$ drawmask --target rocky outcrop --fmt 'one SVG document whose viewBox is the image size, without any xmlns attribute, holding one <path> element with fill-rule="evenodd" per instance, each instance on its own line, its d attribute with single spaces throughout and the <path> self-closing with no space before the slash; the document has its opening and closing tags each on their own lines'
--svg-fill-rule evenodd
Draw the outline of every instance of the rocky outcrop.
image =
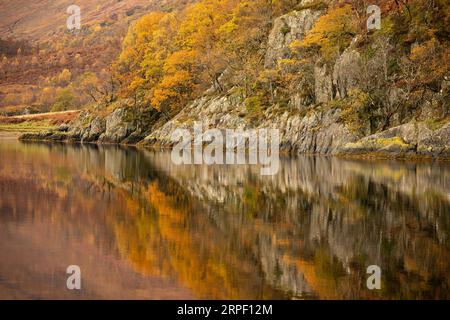
<svg viewBox="0 0 450 320">
<path fill-rule="evenodd" d="M 106 128 L 106 123 L 105 119 L 99 116 L 97 116 L 91 121 L 89 126 L 88 129 L 81 132 L 81 142 L 92 142 L 97 141 L 100 136 L 102 135 Z"/>
<path fill-rule="evenodd" d="M 335 154 L 341 146 L 358 139 L 358 134 L 352 131 L 344 124 L 340 120 L 340 109 L 328 109 L 330 110 L 319 112 L 312 112 L 308 115 L 302 118 L 296 117 L 291 120 L 285 132 L 285 137 L 286 143 L 292 143 L 291 149 L 298 153 L 329 154 Z"/>
<path fill-rule="evenodd" d="M 325 62 L 319 61 L 314 65 L 314 86 L 315 100 L 316 104 L 325 103 L 332 100 L 335 96 L 335 91 L 333 85 L 333 79 L 332 74 L 328 65 Z"/>
<path fill-rule="evenodd" d="M 343 121 L 341 109 L 314 106 L 304 113 L 284 111 L 280 113 L 280 108 L 276 106 L 271 107 L 263 111 L 263 117 L 255 121 L 248 112 L 242 100 L 233 94 L 223 96 L 204 97 L 196 101 L 182 111 L 174 118 L 155 130 L 139 144 L 145 147 L 172 147 L 174 143 L 171 139 L 172 133 L 177 129 L 187 129 L 192 131 L 194 122 L 201 122 L 205 129 L 216 128 L 221 130 L 230 129 L 239 129 L 246 130 L 262 128 L 276 128 L 280 130 L 280 147 L 283 152 L 290 153 L 341 155 L 354 155 L 363 153 L 382 154 L 392 157 L 417 156 L 450 157 L 450 123 L 442 124 L 440 128 L 432 129 L 424 122 L 410 123 L 379 133 L 366 137 L 360 132 L 355 131 Z M 351 85 L 352 81 L 348 81 L 346 85 Z"/>
<path fill-rule="evenodd" d="M 118 108 L 108 115 L 105 119 L 106 124 L 102 134 L 99 137 L 99 142 L 114 143 L 120 143 L 128 137 L 137 130 L 137 120 L 134 115 L 132 109 L 128 108 Z"/>
<path fill-rule="evenodd" d="M 268 47 L 265 59 L 265 68 L 272 68 L 276 66 L 278 60 L 288 57 L 289 51 L 289 45 L 294 41 L 303 39 L 308 31 L 312 28 L 315 22 L 321 15 L 322 11 L 315 8 L 305 9 L 299 11 L 295 11 L 275 19 L 273 27 L 268 40 Z M 303 4 L 307 4 L 311 1 L 303 1 Z"/>
<path fill-rule="evenodd" d="M 354 48 L 357 41 L 356 37 L 347 49 L 337 58 L 336 62 L 332 65 L 320 59 L 315 65 L 314 70 L 315 96 L 316 104 L 325 103 L 337 98 L 345 98 L 351 89 L 355 89 L 360 87 L 362 70 L 361 67 L 362 60 L 359 52 Z"/>
<path fill-rule="evenodd" d="M 354 155 L 363 154 L 377 154 L 394 157 L 406 156 L 415 156 L 450 157 L 450 122 L 439 128 L 433 130 L 424 122 L 418 123 L 412 122 L 407 124 L 392 128 L 388 130 L 368 136 L 355 143 L 348 143 L 339 150 L 340 154 Z"/>
<path fill-rule="evenodd" d="M 20 136 L 19 135 L 19 140 L 26 141 L 40 141 L 57 142 L 61 142 L 68 141 L 70 137 L 66 134 L 61 132 L 55 132 L 47 131 L 49 132 L 29 133 L 25 133 Z"/>
<path fill-rule="evenodd" d="M 195 101 L 189 106 L 184 109 L 171 120 L 166 123 L 161 127 L 154 131 L 140 143 L 143 146 L 152 146 L 171 147 L 173 144 L 171 137 L 172 133 L 177 129 L 192 129 L 193 122 L 202 122 L 204 128 L 243 129 L 248 128 L 248 122 L 244 117 L 247 112 L 241 100 L 232 95 L 226 96 L 204 97 Z"/>
<path fill-rule="evenodd" d="M 242 100 L 233 95 L 199 99 L 181 112 L 173 119 L 154 131 L 139 144 L 143 146 L 172 147 L 174 143 L 171 139 L 172 133 L 177 129 L 192 129 L 194 122 L 201 122 L 204 128 L 231 129 L 239 129 L 246 130 L 264 128 L 275 128 L 280 130 L 280 141 L 282 151 L 292 153 L 329 154 L 335 154 L 339 148 L 348 143 L 356 141 L 360 136 L 349 129 L 345 124 L 340 121 L 340 109 L 311 110 L 305 115 L 298 113 L 291 113 L 286 111 L 280 114 L 280 109 L 275 106 L 264 111 L 264 116 L 256 122 L 250 118 Z"/>
<path fill-rule="evenodd" d="M 35 140 L 88 143 L 106 143 L 129 144 L 135 144 L 145 138 L 150 131 L 154 122 L 153 111 L 149 108 L 134 108 L 127 105 L 125 100 L 116 104 L 115 107 L 111 113 L 107 114 L 95 111 L 84 111 L 69 125 L 64 125 L 55 130 L 49 132 L 24 134 L 19 138 L 22 140 Z"/>
<path fill-rule="evenodd" d="M 338 58 L 334 66 L 333 75 L 333 85 L 336 89 L 335 90 L 335 94 L 336 98 L 343 98 L 347 97 L 348 93 L 351 89 L 358 88 L 361 80 L 361 76 L 362 72 L 361 67 L 361 58 L 359 52 L 354 49 L 350 47 Z"/>
</svg>

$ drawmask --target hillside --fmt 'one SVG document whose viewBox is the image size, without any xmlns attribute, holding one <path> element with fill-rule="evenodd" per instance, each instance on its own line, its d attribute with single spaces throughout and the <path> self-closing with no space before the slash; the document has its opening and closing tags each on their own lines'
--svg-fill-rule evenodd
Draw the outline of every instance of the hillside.
<svg viewBox="0 0 450 320">
<path fill-rule="evenodd" d="M 18 0 L 14 1 L 0 0 L 0 38 L 5 39 L 9 38 L 33 41 L 41 41 L 50 38 L 65 27 L 68 15 L 66 11 L 69 6 L 75 4 L 70 0 Z M 136 15 L 136 18 L 143 13 L 155 10 L 170 10 L 178 8 L 192 1 L 188 0 L 79 0 L 76 3 L 81 9 L 82 19 L 82 23 L 86 25 L 94 25 L 100 22 L 111 20 L 127 20 L 127 17 Z"/>
<path fill-rule="evenodd" d="M 5 114 L 22 113 L 24 109 L 34 112 L 49 111 L 54 103 L 57 94 L 84 73 L 91 73 L 103 80 L 109 77 L 108 68 L 120 51 L 122 39 L 131 23 L 147 13 L 156 10 L 171 10 L 182 6 L 190 1 L 168 0 L 164 1 L 130 0 L 123 1 L 111 0 L 85 0 L 77 2 L 81 9 L 82 28 L 80 32 L 69 32 L 66 27 L 67 9 L 73 2 L 64 0 L 52 1 L 35 1 L 29 0 L 7 1 L 1 0 L 0 6 L 0 110 Z M 69 108 L 77 108 L 89 102 L 90 98 L 82 92 L 76 92 L 77 98 Z"/>
<path fill-rule="evenodd" d="M 0 14 L 0 38 L 8 38 L 23 39 L 35 41 L 41 41 L 50 37 L 59 31 L 65 26 L 68 15 L 66 12 L 67 8 L 75 2 L 68 0 L 40 0 L 36 1 L 24 0 L 11 1 L 5 0 L 1 0 L 0 5 L 1 9 Z M 108 0 L 79 0 L 76 5 L 80 6 L 82 15 L 82 22 L 89 25 L 108 20 L 111 16 L 115 14 L 119 17 L 125 15 L 127 11 L 137 7 L 147 7 L 150 1 L 140 0 L 130 0 L 126 1 Z"/>
<path fill-rule="evenodd" d="M 380 14 L 379 28 L 367 28 L 371 18 L 366 3 L 358 0 L 199 0 L 187 5 L 177 4 L 176 11 L 165 8 L 149 10 L 133 23 L 102 23 L 89 27 L 74 38 L 71 33 L 61 38 L 58 50 L 52 51 L 59 62 L 50 64 L 59 70 L 41 81 L 39 87 L 45 94 L 38 99 L 38 110 L 64 111 L 73 108 L 86 108 L 71 125 L 68 133 L 44 133 L 44 138 L 90 142 L 139 143 L 146 146 L 171 146 L 170 135 L 178 126 L 187 127 L 194 121 L 203 121 L 207 127 L 220 129 L 278 127 L 281 131 L 281 147 L 289 152 L 332 154 L 343 153 L 378 152 L 403 156 L 407 155 L 448 156 L 450 152 L 449 138 L 450 96 L 449 3 L 444 0 L 374 0 Z M 80 58 L 79 48 L 95 48 L 102 58 L 64 67 Z M 119 30 L 127 35 L 118 43 Z M 19 67 L 25 65 L 16 56 L 15 64 Z"/>
</svg>

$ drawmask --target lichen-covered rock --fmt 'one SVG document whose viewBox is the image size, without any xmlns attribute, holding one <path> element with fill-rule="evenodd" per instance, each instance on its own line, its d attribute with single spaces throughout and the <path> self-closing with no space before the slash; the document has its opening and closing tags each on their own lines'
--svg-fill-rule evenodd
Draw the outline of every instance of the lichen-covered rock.
<svg viewBox="0 0 450 320">
<path fill-rule="evenodd" d="M 435 130 L 432 130 L 427 126 L 423 123 L 419 126 L 418 130 L 417 139 L 417 152 L 418 154 L 439 156 L 446 157 L 450 156 L 450 122 L 445 125 Z"/>
<path fill-rule="evenodd" d="M 448 157 L 450 154 L 450 122 L 433 131 L 425 122 L 412 122 L 410 123 L 395 127 L 385 131 L 368 136 L 355 143 L 351 143 L 347 144 L 340 149 L 338 153 L 345 154 L 355 154 L 378 153 L 396 157 L 420 155 L 436 157 Z"/>
<path fill-rule="evenodd" d="M 170 147 L 174 145 L 171 139 L 172 133 L 177 129 L 192 129 L 192 125 L 197 121 L 202 123 L 205 129 L 211 128 L 228 129 L 236 128 L 245 129 L 250 124 L 241 116 L 247 113 L 244 105 L 241 99 L 233 95 L 228 96 L 203 97 L 195 101 L 184 109 L 171 120 L 166 123 L 159 128 L 155 130 L 140 143 L 143 146 L 151 146 Z"/>
<path fill-rule="evenodd" d="M 91 122 L 88 128 L 82 132 L 81 137 L 81 142 L 93 142 L 98 140 L 101 135 L 105 132 L 106 124 L 106 123 L 105 119 L 99 116 L 96 116 Z"/>
<path fill-rule="evenodd" d="M 44 131 L 46 132 L 32 133 L 26 133 L 19 136 L 19 140 L 24 141 L 41 141 L 58 142 L 62 142 L 67 141 L 68 137 L 67 133 L 50 131 Z"/>
<path fill-rule="evenodd" d="M 362 70 L 361 66 L 362 62 L 360 54 L 354 47 L 357 39 L 355 38 L 349 48 L 346 49 L 337 59 L 333 66 L 331 66 L 323 60 L 319 60 L 315 65 L 314 70 L 315 96 L 316 103 L 326 103 L 334 99 L 347 97 L 348 93 L 351 89 L 359 88 L 362 80 L 361 79 Z"/>
<path fill-rule="evenodd" d="M 280 126 L 282 134 L 282 147 L 288 151 L 297 153 L 320 154 L 334 154 L 338 151 L 340 147 L 351 141 L 356 141 L 359 137 L 358 133 L 353 132 L 344 124 L 340 120 L 340 110 L 336 109 L 332 109 L 325 111 L 312 111 L 304 117 L 298 116 L 289 117 L 286 126 Z"/>
<path fill-rule="evenodd" d="M 349 142 L 356 141 L 360 136 L 350 130 L 345 124 L 340 121 L 340 110 L 332 109 L 325 111 L 311 111 L 305 116 L 298 114 L 291 114 L 286 110 L 280 115 L 280 108 L 276 106 L 271 107 L 263 112 L 263 117 L 257 120 L 248 118 L 244 102 L 232 94 L 227 96 L 199 99 L 179 113 L 176 117 L 151 133 L 140 145 L 145 146 L 172 147 L 171 135 L 176 129 L 187 129 L 192 131 L 193 124 L 197 121 L 202 123 L 204 128 L 231 129 L 243 129 L 276 128 L 280 130 L 280 142 L 282 151 L 293 153 L 307 153 L 334 154 L 342 146 Z"/>
<path fill-rule="evenodd" d="M 99 142 L 119 143 L 126 139 L 130 135 L 137 129 L 136 124 L 136 120 L 134 116 L 133 111 L 129 108 L 123 107 L 125 108 L 118 108 L 108 115 L 105 120 L 105 129 L 99 137 Z"/>
<path fill-rule="evenodd" d="M 391 153 L 394 154 L 404 153 L 409 151 L 413 151 L 414 147 L 406 143 L 403 139 L 399 137 L 386 138 L 374 137 L 369 138 L 365 138 L 355 143 L 350 143 L 345 146 L 342 150 L 349 153 L 366 153 L 379 152 L 389 154 Z"/>
</svg>

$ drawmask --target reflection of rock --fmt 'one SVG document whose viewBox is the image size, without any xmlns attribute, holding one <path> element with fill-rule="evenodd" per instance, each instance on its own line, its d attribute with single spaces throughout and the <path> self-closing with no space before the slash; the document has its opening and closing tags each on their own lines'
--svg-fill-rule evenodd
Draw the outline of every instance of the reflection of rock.
<svg viewBox="0 0 450 320">
<path fill-rule="evenodd" d="M 250 298 L 264 291 L 265 297 L 273 297 L 267 290 L 278 290 L 275 296 L 306 298 L 370 298 L 370 292 L 360 287 L 365 282 L 365 267 L 370 264 L 381 265 L 385 276 L 392 280 L 389 289 L 382 292 L 383 298 L 448 297 L 448 274 L 450 221 L 447 214 L 450 210 L 450 168 L 444 164 L 354 161 L 323 157 L 303 157 L 282 159 L 279 174 L 264 178 L 256 166 L 176 166 L 170 160 L 170 153 L 130 150 L 112 146 L 64 146 L 44 144 L 41 161 L 45 166 L 41 173 L 53 176 L 54 163 L 68 165 L 72 174 L 62 178 L 74 190 L 88 190 L 89 194 L 101 193 L 103 202 L 86 197 L 93 205 L 108 204 L 113 211 L 106 211 L 99 226 L 121 245 L 121 258 L 126 259 L 143 270 L 184 277 L 197 290 L 228 297 L 232 293 L 238 295 L 245 291 Z M 225 275 L 228 289 L 215 291 L 204 287 L 204 274 L 208 274 L 210 283 Z M 78 216 L 72 212 L 67 218 L 80 219 L 79 229 L 88 218 L 88 225 L 97 227 L 93 214 Z M 124 196 L 128 207 L 117 207 L 115 200 Z M 41 199 L 33 192 L 26 194 L 42 204 Z M 45 188 L 59 188 L 59 183 L 46 184 Z M 73 192 L 60 195 L 73 198 Z M 189 272 L 194 264 L 198 272 Z M 55 218 L 60 217 L 59 211 L 54 211 Z M 10 188 L 10 183 L 3 183 L 4 188 Z M 56 150 L 65 150 L 60 156 Z M 135 251 L 130 254 L 130 245 Z M 28 201 L 18 204 L 26 206 Z"/>
<path fill-rule="evenodd" d="M 260 255 L 260 263 L 266 279 L 272 286 L 279 288 L 288 289 L 294 297 L 300 297 L 311 296 L 314 290 L 308 285 L 307 281 L 301 271 L 294 267 L 290 262 L 283 259 L 283 251 L 272 237 L 264 233 L 259 239 L 259 243 L 256 244 Z"/>
<path fill-rule="evenodd" d="M 126 164 L 127 160 L 126 157 L 126 153 L 120 151 L 114 148 L 105 149 L 104 158 L 105 174 L 113 178 L 118 182 L 122 182 L 124 178 L 124 168 L 126 168 Z"/>
<path fill-rule="evenodd" d="M 315 259 L 325 260 L 324 264 L 337 264 L 331 269 L 340 272 L 342 278 L 353 277 L 354 268 L 364 269 L 369 264 L 383 265 L 383 272 L 397 274 L 397 260 L 411 254 L 408 243 L 412 241 L 423 245 L 416 253 L 425 261 L 416 261 L 422 270 L 442 274 L 443 267 L 435 267 L 440 254 L 449 255 L 444 247 L 425 259 L 426 248 L 435 244 L 449 241 L 450 225 L 444 213 L 450 209 L 450 172 L 447 166 L 432 167 L 428 164 L 377 163 L 310 157 L 300 157 L 296 160 L 288 159 L 282 162 L 279 174 L 271 177 L 260 177 L 258 168 L 250 166 L 213 167 L 201 166 L 173 166 L 166 155 L 146 151 L 146 156 L 155 167 L 162 170 L 207 206 L 218 203 L 224 211 L 210 216 L 218 227 L 227 232 L 234 233 L 250 238 L 252 251 L 257 258 L 268 282 L 301 297 L 317 294 L 322 297 L 336 297 L 342 293 L 338 287 L 334 287 L 317 273 L 319 266 L 314 265 L 309 254 L 320 253 Z M 434 229 L 437 237 L 417 232 L 416 226 L 423 230 Z"/>
<path fill-rule="evenodd" d="M 435 164 L 432 171 L 428 163 L 420 164 L 405 164 L 393 162 L 376 163 L 363 161 L 342 160 L 335 158 L 301 156 L 293 159 L 281 159 L 279 174 L 272 176 L 262 177 L 258 167 L 249 165 L 229 166 L 177 166 L 170 161 L 170 153 L 164 153 L 145 151 L 144 153 L 156 167 L 168 173 L 186 187 L 196 191 L 196 196 L 204 199 L 222 203 L 228 194 L 242 190 L 249 177 L 256 179 L 263 189 L 272 190 L 279 190 L 282 194 L 301 191 L 302 193 L 311 195 L 318 193 L 327 197 L 333 198 L 337 188 L 350 181 L 353 176 L 363 176 L 370 180 L 396 190 L 410 197 L 416 194 L 423 194 L 432 189 L 437 194 L 450 201 L 450 172 L 444 163 L 440 166 Z M 292 210 L 296 204 L 294 200 Z"/>
</svg>

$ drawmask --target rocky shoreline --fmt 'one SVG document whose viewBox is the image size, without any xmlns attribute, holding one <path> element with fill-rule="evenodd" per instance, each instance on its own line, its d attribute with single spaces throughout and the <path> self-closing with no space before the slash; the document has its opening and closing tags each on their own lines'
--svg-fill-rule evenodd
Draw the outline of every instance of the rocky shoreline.
<svg viewBox="0 0 450 320">
<path fill-rule="evenodd" d="M 123 110 L 119 110 L 104 118 L 97 117 L 92 121 L 85 122 L 85 126 L 80 125 L 84 122 L 78 119 L 70 125 L 63 125 L 56 130 L 36 133 L 26 133 L 19 136 L 20 141 L 35 141 L 102 144 L 132 145 L 144 148 L 152 148 L 169 149 L 174 145 L 170 139 L 172 131 L 179 128 L 192 129 L 188 126 L 199 119 L 206 119 L 202 123 L 207 128 L 225 129 L 229 128 L 242 129 L 270 127 L 280 129 L 281 138 L 280 149 L 282 153 L 291 155 L 304 154 L 330 155 L 363 158 L 399 158 L 412 159 L 416 158 L 450 160 L 450 122 L 432 130 L 425 122 L 411 122 L 388 130 L 364 137 L 353 132 L 344 124 L 339 122 L 339 110 L 331 110 L 321 113 L 307 115 L 303 117 L 296 115 L 278 117 L 276 122 L 270 117 L 258 125 L 250 127 L 248 123 L 238 115 L 222 114 L 215 109 L 215 114 L 220 120 L 200 114 L 200 118 L 194 117 L 186 118 L 185 122 L 180 121 L 185 114 L 180 114 L 157 129 L 149 130 L 139 129 L 134 121 L 118 121 L 117 117 L 128 113 Z"/>
<path fill-rule="evenodd" d="M 186 106 L 169 120 L 147 105 L 140 106 L 131 100 L 122 100 L 96 110 L 84 111 L 72 122 L 53 131 L 23 134 L 20 139 L 24 141 L 40 141 L 135 145 L 146 148 L 170 148 L 174 145 L 170 138 L 173 131 L 177 129 L 192 129 L 193 122 L 201 122 L 205 129 L 224 129 L 243 130 L 266 128 L 280 129 L 280 151 L 289 154 L 306 154 L 337 155 L 353 157 L 414 158 L 450 159 L 450 118 L 448 112 L 448 103 L 444 88 L 450 86 L 450 81 L 445 80 L 442 86 L 443 90 L 433 96 L 433 100 L 425 103 L 414 113 L 393 113 L 388 122 L 379 114 L 373 120 L 352 107 L 348 99 L 349 93 L 362 87 L 365 81 L 361 76 L 362 57 L 357 48 L 357 37 L 332 65 L 328 64 L 319 59 L 312 70 L 314 98 L 305 100 L 299 92 L 293 90 L 287 105 L 274 104 L 269 106 L 264 105 L 259 108 L 256 116 L 248 106 L 246 99 L 232 88 L 225 92 L 217 90 L 213 87 L 202 96 Z M 289 13 L 276 19 L 268 39 L 264 62 L 266 69 L 275 68 L 278 60 L 288 57 L 289 47 L 296 40 L 303 39 L 323 12 L 320 8 L 307 8 Z M 399 92 L 394 89 L 389 99 L 397 103 Z M 437 101 L 444 101 L 444 112 L 439 110 Z"/>
</svg>

